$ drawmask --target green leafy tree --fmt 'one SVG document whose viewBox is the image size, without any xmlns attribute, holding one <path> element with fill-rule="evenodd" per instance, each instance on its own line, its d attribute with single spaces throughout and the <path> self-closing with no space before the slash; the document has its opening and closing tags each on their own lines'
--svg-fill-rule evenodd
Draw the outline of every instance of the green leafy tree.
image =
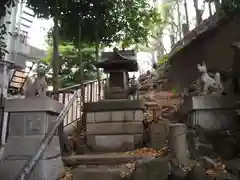
<svg viewBox="0 0 240 180">
<path fill-rule="evenodd" d="M 135 45 L 139 44 L 144 45 L 148 45 L 149 39 L 151 35 L 152 31 L 153 28 L 162 24 L 162 20 L 157 8 L 153 7 L 149 2 L 150 1 L 142 0 L 138 0 L 136 1 L 123 1 L 123 6 L 122 10 L 123 12 L 121 14 L 120 19 L 123 19 L 122 26 L 123 27 L 119 33 L 119 40 L 121 43 L 122 49 L 129 47 L 131 45 Z"/>
<path fill-rule="evenodd" d="M 119 32 L 121 28 L 121 24 L 119 20 L 119 16 L 118 6 L 116 1 L 104 0 L 95 0 L 93 1 L 89 1 L 85 3 L 81 1 L 77 2 L 72 6 L 69 6 L 70 8 L 69 12 L 63 15 L 60 20 L 61 22 L 61 35 L 65 40 L 69 41 L 74 42 L 75 45 L 81 49 L 81 41 L 86 42 L 93 43 L 95 47 L 95 58 L 96 62 L 99 61 L 99 52 L 102 47 L 111 43 L 115 40 L 117 36 L 117 32 Z M 100 74 L 97 70 L 97 76 L 98 82 L 100 81 Z M 98 93 L 100 97 L 100 83 L 97 84 L 99 85 L 99 91 Z M 85 10 L 88 9 L 88 11 Z"/>
<path fill-rule="evenodd" d="M 100 60 L 99 59 L 99 52 L 102 47 L 111 45 L 113 43 L 117 43 L 121 42 L 122 47 L 127 47 L 132 44 L 136 44 L 140 43 L 145 44 L 148 42 L 149 34 L 151 28 L 154 23 L 160 19 L 156 10 L 149 4 L 147 0 L 128 1 L 122 0 L 94 0 L 83 3 L 82 1 L 78 2 L 71 6 L 69 12 L 60 17 L 61 25 L 61 31 L 66 40 L 75 42 L 75 45 L 78 46 L 79 40 L 79 31 L 77 25 L 82 26 L 81 32 L 81 36 L 82 40 L 94 43 L 95 47 L 95 53 L 96 61 Z M 98 74 L 98 80 L 100 83 L 100 77 Z M 86 9 L 90 9 L 87 12 Z"/>
<path fill-rule="evenodd" d="M 79 57 L 81 62 L 81 56 L 82 43 L 85 42 L 94 43 L 95 47 L 95 52 L 96 62 L 99 58 L 99 52 L 101 48 L 114 42 L 123 42 L 123 47 L 133 43 L 146 43 L 148 40 L 150 28 L 159 18 L 157 13 L 147 0 L 125 1 L 127 0 L 101 0 L 79 1 L 68 0 L 68 1 L 58 0 L 58 4 L 54 1 L 46 0 L 43 2 L 36 0 L 28 0 L 28 2 L 41 17 L 54 17 L 58 16 L 61 37 L 65 37 L 66 41 L 73 42 L 80 52 Z M 56 21 L 54 30 L 56 29 L 58 23 Z M 55 36 L 57 34 L 55 30 Z"/>
<path fill-rule="evenodd" d="M 77 48 L 71 43 L 66 42 L 62 42 L 59 47 L 59 63 L 60 67 L 59 74 L 59 87 L 65 87 L 81 83 L 81 73 L 79 57 L 79 52 Z M 94 65 L 93 66 L 95 59 L 95 50 L 93 46 L 84 43 L 82 51 L 83 59 L 83 78 L 86 82 L 88 80 L 92 80 L 96 79 L 96 69 Z M 52 46 L 49 50 L 48 56 L 41 62 L 47 66 L 43 67 L 50 73 L 53 71 L 50 67 L 53 54 Z"/>
<path fill-rule="evenodd" d="M 59 78 L 58 80 L 60 68 L 59 57 L 59 16 L 63 13 L 68 11 L 68 2 L 70 1 L 60 0 L 46 0 L 42 1 L 38 0 L 27 0 L 27 3 L 39 17 L 44 18 L 48 18 L 52 17 L 54 22 L 53 35 L 53 56 L 51 62 L 53 74 L 52 80 L 53 82 L 53 91 L 54 95 L 55 93 L 59 87 Z M 54 99 L 57 99 L 57 97 L 55 94 Z"/>
</svg>

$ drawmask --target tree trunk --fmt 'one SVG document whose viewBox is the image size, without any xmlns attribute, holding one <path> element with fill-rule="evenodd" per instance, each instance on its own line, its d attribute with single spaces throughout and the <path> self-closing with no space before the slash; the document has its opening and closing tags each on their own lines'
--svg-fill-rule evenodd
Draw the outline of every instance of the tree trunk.
<svg viewBox="0 0 240 180">
<path fill-rule="evenodd" d="M 170 37 L 171 48 L 173 48 L 175 44 L 175 39 L 173 34 L 171 34 Z"/>
<path fill-rule="evenodd" d="M 211 17 L 213 15 L 212 11 L 211 2 L 208 2 L 209 14 Z"/>
<path fill-rule="evenodd" d="M 217 15 L 218 15 L 220 10 L 221 6 L 220 0 L 214 0 L 214 3 Z"/>
<path fill-rule="evenodd" d="M 59 40 L 59 36 L 58 21 L 59 17 L 58 16 L 58 0 L 56 0 L 56 13 L 54 19 L 54 24 L 53 41 L 53 55 L 52 64 L 53 74 L 52 78 L 53 92 L 53 98 L 56 100 L 58 100 L 57 91 L 59 84 L 59 77 L 58 79 L 59 71 Z"/>
<path fill-rule="evenodd" d="M 95 37 L 97 37 L 95 45 L 95 54 L 96 62 L 100 61 L 99 60 L 99 55 L 100 43 L 98 35 Z M 98 100 L 102 99 L 101 98 L 101 83 L 100 72 L 98 68 L 97 70 L 97 74 L 98 88 Z"/>
<path fill-rule="evenodd" d="M 56 0 L 56 5 L 54 21 L 54 25 L 53 40 L 53 56 L 52 63 L 53 75 L 52 79 L 53 91 L 53 99 L 58 101 L 58 96 L 57 91 L 59 87 L 59 68 L 60 70 L 59 63 L 59 31 L 58 26 L 59 14 L 58 7 L 59 3 L 58 0 Z M 66 144 L 68 144 L 68 141 L 66 141 L 66 137 L 64 136 L 64 132 L 63 128 L 64 128 L 63 122 L 59 125 L 58 130 L 58 134 L 61 151 L 61 155 L 63 156 L 66 155 L 67 151 Z"/>
<path fill-rule="evenodd" d="M 176 3 L 177 7 L 178 20 L 177 24 L 178 22 L 178 36 L 180 41 L 182 37 L 182 35 L 181 37 L 182 33 L 182 32 L 181 28 L 182 30 L 181 23 L 181 19 L 180 6 L 179 2 Z"/>
<path fill-rule="evenodd" d="M 79 58 L 80 64 L 80 69 L 81 75 L 80 79 L 81 89 L 81 99 L 84 104 L 85 101 L 85 92 L 84 77 L 84 68 L 83 64 L 82 51 L 81 42 L 82 44 L 82 26 L 81 22 L 79 22 L 78 43 Z"/>
<path fill-rule="evenodd" d="M 185 30 L 189 31 L 189 22 L 188 11 L 187 4 L 186 0 L 184 0 L 184 6 L 186 19 L 186 23 L 187 29 Z"/>
<path fill-rule="evenodd" d="M 196 26 L 197 26 L 201 23 L 202 17 L 201 16 L 201 12 L 198 7 L 198 0 L 193 0 L 195 10 L 196 16 Z"/>
</svg>

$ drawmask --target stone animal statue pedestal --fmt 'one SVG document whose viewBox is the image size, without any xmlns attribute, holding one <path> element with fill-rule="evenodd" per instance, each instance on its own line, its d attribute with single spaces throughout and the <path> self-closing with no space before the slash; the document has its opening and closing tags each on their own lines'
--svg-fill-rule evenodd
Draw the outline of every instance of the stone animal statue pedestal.
<svg viewBox="0 0 240 180">
<path fill-rule="evenodd" d="M 6 146 L 5 146 L 3 162 L 0 165 L 0 175 L 1 179 L 14 180 L 25 164 L 29 158 L 36 154 L 37 151 L 44 136 L 52 125 L 61 111 L 63 107 L 63 105 L 47 97 L 42 98 L 36 97 L 31 98 L 23 99 L 13 99 L 7 100 L 5 109 L 9 114 L 9 123 L 8 130 L 9 134 L 7 140 Z M 41 159 L 38 163 L 29 180 L 56 180 L 60 175 L 63 171 L 63 164 L 61 158 L 61 153 L 60 148 L 59 139 L 56 133 Z"/>
<path fill-rule="evenodd" d="M 235 158 L 240 150 L 238 146 L 239 142 L 240 142 L 238 133 L 240 128 L 239 117 L 237 111 L 239 104 L 240 100 L 240 96 L 229 95 L 223 96 L 208 95 L 206 96 L 200 96 L 186 97 L 183 105 L 183 109 L 188 115 L 187 121 L 184 123 L 192 130 L 188 134 L 189 142 L 195 142 L 190 146 L 193 147 L 193 152 L 197 157 L 202 156 L 217 156 L 224 160 Z M 198 148 L 194 148 L 197 146 L 194 144 L 198 144 Z"/>
</svg>

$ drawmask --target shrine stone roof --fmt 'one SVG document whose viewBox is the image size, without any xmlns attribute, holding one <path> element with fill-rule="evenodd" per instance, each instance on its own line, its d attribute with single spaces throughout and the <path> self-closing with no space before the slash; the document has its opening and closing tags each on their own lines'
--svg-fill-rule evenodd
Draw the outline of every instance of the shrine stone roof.
<svg viewBox="0 0 240 180">
<path fill-rule="evenodd" d="M 138 66 L 136 54 L 134 50 L 129 50 L 127 51 L 106 52 L 103 52 L 101 57 L 101 61 L 95 64 L 97 68 L 102 68 L 106 71 L 126 71 L 131 72 L 138 71 Z"/>
</svg>

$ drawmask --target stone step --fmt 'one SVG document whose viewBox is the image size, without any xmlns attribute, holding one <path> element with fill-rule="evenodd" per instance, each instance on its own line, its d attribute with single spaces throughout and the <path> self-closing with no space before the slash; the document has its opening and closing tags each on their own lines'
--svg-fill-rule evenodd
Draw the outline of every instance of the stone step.
<svg viewBox="0 0 240 180">
<path fill-rule="evenodd" d="M 96 154 L 80 155 L 76 155 L 65 157 L 63 157 L 63 159 L 64 163 L 72 167 L 80 165 L 114 165 L 127 163 L 132 162 L 134 162 L 143 158 L 142 156 L 133 155 L 129 155 L 122 153 L 115 153 L 117 154 L 111 153 L 108 153 L 104 154 Z"/>
<path fill-rule="evenodd" d="M 73 180 L 167 180 L 168 174 L 169 173 L 168 158 L 166 157 L 156 159 L 151 157 L 138 156 L 134 155 L 116 154 L 98 154 L 92 155 L 82 155 L 66 157 L 63 159 L 68 162 L 73 168 L 71 172 L 73 176 Z"/>
<path fill-rule="evenodd" d="M 79 167 L 72 170 L 73 178 L 73 180 L 123 180 L 123 174 L 128 172 L 130 171 L 126 168 L 118 166 L 106 166 L 88 167 L 83 167 L 79 166 Z"/>
</svg>

